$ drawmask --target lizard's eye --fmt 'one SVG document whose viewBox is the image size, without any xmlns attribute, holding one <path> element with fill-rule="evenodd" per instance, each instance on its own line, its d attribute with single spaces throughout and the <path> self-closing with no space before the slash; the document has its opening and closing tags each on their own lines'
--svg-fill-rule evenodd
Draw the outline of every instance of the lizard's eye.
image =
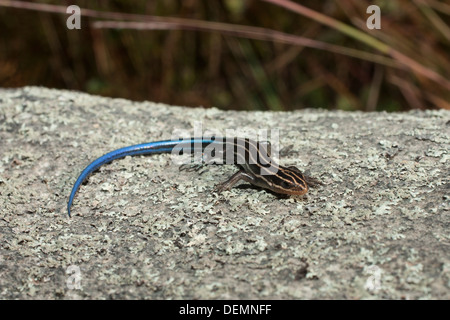
<svg viewBox="0 0 450 320">
<path fill-rule="evenodd" d="M 280 184 L 283 189 L 289 189 L 291 186 L 291 184 L 285 181 L 282 181 L 281 184 Z"/>
</svg>

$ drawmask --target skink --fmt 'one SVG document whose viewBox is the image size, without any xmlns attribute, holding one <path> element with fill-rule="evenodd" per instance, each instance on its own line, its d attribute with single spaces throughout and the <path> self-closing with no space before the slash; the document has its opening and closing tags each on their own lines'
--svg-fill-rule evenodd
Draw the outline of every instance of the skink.
<svg viewBox="0 0 450 320">
<path fill-rule="evenodd" d="M 228 190 L 239 181 L 243 180 L 253 185 L 267 189 L 279 194 L 298 195 L 304 195 L 308 190 L 308 184 L 312 185 L 318 182 L 315 179 L 305 176 L 300 170 L 293 166 L 287 167 L 283 167 L 279 165 L 270 158 L 270 144 L 262 142 L 257 142 L 249 139 L 237 138 L 228 139 L 224 138 L 189 138 L 184 140 L 169 140 L 152 142 L 124 147 L 110 152 L 100 157 L 92 162 L 82 171 L 75 183 L 71 191 L 67 207 L 69 218 L 71 215 L 71 207 L 76 193 L 86 178 L 101 166 L 117 159 L 123 158 L 127 156 L 144 155 L 163 153 L 180 153 L 187 152 L 193 154 L 198 153 L 202 153 L 208 150 L 218 150 L 219 154 L 214 155 L 224 161 L 227 165 L 230 159 L 241 169 L 233 175 L 227 180 L 216 187 L 217 192 Z"/>
</svg>

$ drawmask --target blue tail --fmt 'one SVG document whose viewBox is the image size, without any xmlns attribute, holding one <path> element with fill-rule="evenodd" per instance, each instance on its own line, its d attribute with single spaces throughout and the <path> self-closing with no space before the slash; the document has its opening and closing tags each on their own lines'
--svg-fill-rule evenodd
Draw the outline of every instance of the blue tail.
<svg viewBox="0 0 450 320">
<path fill-rule="evenodd" d="M 183 149 L 191 152 L 200 147 L 202 151 L 205 146 L 216 141 L 213 139 L 190 138 L 185 140 L 171 140 L 152 142 L 130 146 L 118 149 L 108 153 L 95 160 L 82 171 L 75 183 L 72 189 L 69 199 L 67 207 L 69 218 L 71 215 L 70 209 L 77 191 L 89 175 L 103 165 L 113 161 L 127 156 L 144 155 L 160 153 L 169 153 L 176 149 L 182 150 Z"/>
</svg>

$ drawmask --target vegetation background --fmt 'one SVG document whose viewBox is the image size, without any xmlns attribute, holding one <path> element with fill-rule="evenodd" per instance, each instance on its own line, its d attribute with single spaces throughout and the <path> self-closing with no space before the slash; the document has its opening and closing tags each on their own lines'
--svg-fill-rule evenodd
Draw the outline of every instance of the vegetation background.
<svg viewBox="0 0 450 320">
<path fill-rule="evenodd" d="M 376 1 L 354 0 L 293 1 L 283 0 L 191 0 L 129 1 L 121 0 L 49 1 L 20 1 L 0 0 L 0 87 L 17 87 L 30 85 L 79 90 L 94 94 L 138 100 L 147 100 L 172 104 L 242 110 L 287 110 L 307 108 L 377 111 L 401 111 L 415 109 L 450 108 L 450 2 L 433 0 L 384 0 Z M 82 8 L 81 30 L 68 30 L 66 7 L 74 3 Z M 381 8 L 381 29 L 369 30 L 366 25 L 368 7 L 373 4 Z"/>
</svg>

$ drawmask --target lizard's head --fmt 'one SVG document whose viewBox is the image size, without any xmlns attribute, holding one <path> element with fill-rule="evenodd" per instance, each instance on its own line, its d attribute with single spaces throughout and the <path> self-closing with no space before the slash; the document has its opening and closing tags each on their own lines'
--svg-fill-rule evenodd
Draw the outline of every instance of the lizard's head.
<svg viewBox="0 0 450 320">
<path fill-rule="evenodd" d="M 305 178 L 302 172 L 297 168 L 293 166 L 287 167 L 280 167 L 276 175 L 278 182 L 274 186 L 278 193 L 286 194 L 291 195 L 301 195 L 306 194 L 308 190 L 308 186 Z"/>
<path fill-rule="evenodd" d="M 266 184 L 266 186 L 260 185 L 263 187 L 265 187 L 275 192 L 280 194 L 295 195 L 301 195 L 306 194 L 308 190 L 308 186 L 305 177 L 301 171 L 297 168 L 293 166 L 286 167 L 278 166 L 276 173 L 263 175 L 262 178 Z"/>
</svg>

